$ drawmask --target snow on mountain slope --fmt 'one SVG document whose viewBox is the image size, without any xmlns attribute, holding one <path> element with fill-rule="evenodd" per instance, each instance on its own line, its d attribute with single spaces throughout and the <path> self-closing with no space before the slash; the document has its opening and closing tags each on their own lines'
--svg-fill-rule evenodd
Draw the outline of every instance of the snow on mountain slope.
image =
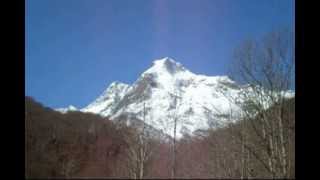
<svg viewBox="0 0 320 180">
<path fill-rule="evenodd" d="M 246 86 L 240 86 L 226 76 L 212 76 L 198 75 L 191 72 L 180 64 L 172 59 L 166 58 L 155 60 L 150 68 L 143 72 L 139 78 L 131 85 L 124 84 L 119 82 L 113 82 L 95 101 L 79 111 L 97 113 L 112 119 L 118 119 L 127 115 L 133 116 L 137 119 L 143 120 L 143 113 L 145 110 L 145 123 L 173 137 L 174 118 L 177 118 L 177 137 L 180 138 L 185 133 L 191 134 L 197 130 L 205 129 L 219 125 L 227 124 L 227 119 L 237 119 L 235 117 L 239 115 L 240 110 L 238 106 L 230 102 L 225 95 L 236 97 L 241 92 L 248 89 Z"/>
<path fill-rule="evenodd" d="M 108 89 L 95 101 L 88 106 L 82 109 L 82 111 L 89 112 L 98 113 L 104 116 L 108 116 L 112 119 L 124 114 L 134 114 L 138 119 L 143 119 L 143 107 L 145 104 L 146 114 L 145 122 L 155 128 L 163 131 L 172 136 L 173 132 L 174 118 L 178 119 L 177 128 L 177 136 L 181 137 L 183 133 L 191 133 L 198 129 L 207 129 L 210 125 L 214 125 L 221 122 L 213 117 L 217 114 L 228 114 L 231 105 L 225 97 L 220 92 L 224 88 L 228 89 L 228 93 L 235 94 L 239 91 L 239 87 L 231 80 L 226 76 L 219 76 L 211 77 L 203 75 L 196 75 L 188 70 L 180 64 L 169 58 L 164 58 L 159 60 L 154 61 L 152 67 L 145 71 L 131 86 L 120 84 L 118 88 L 113 82 Z M 233 109 L 237 108 L 235 105 Z"/>
<path fill-rule="evenodd" d="M 112 110 L 123 97 L 130 88 L 130 86 L 126 84 L 115 81 L 94 101 L 91 103 L 86 107 L 80 110 L 84 112 L 89 112 L 101 114 L 101 115 L 106 116 L 110 115 Z"/>
<path fill-rule="evenodd" d="M 70 105 L 66 108 L 59 108 L 55 110 L 62 112 L 63 113 L 65 113 L 69 111 L 75 111 L 79 110 L 75 107 L 71 105 Z"/>
</svg>

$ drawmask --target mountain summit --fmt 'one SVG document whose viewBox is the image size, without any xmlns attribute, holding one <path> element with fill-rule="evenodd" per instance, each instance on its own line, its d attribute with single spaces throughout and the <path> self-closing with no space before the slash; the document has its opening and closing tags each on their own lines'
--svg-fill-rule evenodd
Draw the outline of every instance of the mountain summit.
<svg viewBox="0 0 320 180">
<path fill-rule="evenodd" d="M 172 59 L 168 57 L 165 57 L 165 58 L 157 60 L 156 59 L 153 63 L 153 66 L 146 71 L 145 73 L 160 72 L 167 72 L 171 74 L 171 75 L 175 74 L 175 73 L 180 71 L 184 71 L 185 69 L 180 63 L 176 62 Z"/>
<path fill-rule="evenodd" d="M 79 111 L 96 113 L 114 120 L 125 119 L 129 124 L 136 119 L 142 120 L 150 126 L 171 136 L 173 136 L 174 119 L 177 119 L 177 138 L 181 137 L 185 134 L 193 134 L 195 131 L 225 124 L 230 118 L 230 110 L 233 109 L 233 115 L 237 117 L 237 112 L 238 106 L 231 104 L 225 95 L 232 96 L 236 96 L 245 86 L 239 85 L 226 76 L 209 76 L 194 74 L 177 62 L 170 58 L 166 58 L 155 60 L 152 66 L 144 72 L 141 75 L 132 85 L 125 84 L 120 82 L 114 82 L 94 101 Z"/>
</svg>

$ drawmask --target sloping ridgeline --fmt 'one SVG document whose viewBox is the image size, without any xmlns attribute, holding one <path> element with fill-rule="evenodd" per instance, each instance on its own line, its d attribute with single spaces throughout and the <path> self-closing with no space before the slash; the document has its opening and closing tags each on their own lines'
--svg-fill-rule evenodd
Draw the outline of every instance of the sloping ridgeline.
<svg viewBox="0 0 320 180">
<path fill-rule="evenodd" d="M 125 173 L 116 171 L 117 167 L 121 165 L 121 157 L 125 157 L 126 149 L 126 142 L 123 134 L 127 134 L 131 132 L 128 127 L 118 127 L 107 119 L 95 114 L 78 112 L 68 112 L 64 114 L 45 107 L 39 103 L 34 101 L 31 97 L 25 97 L 26 108 L 25 113 L 25 178 L 32 178 L 57 177 L 119 177 L 119 175 L 126 177 Z"/>
</svg>

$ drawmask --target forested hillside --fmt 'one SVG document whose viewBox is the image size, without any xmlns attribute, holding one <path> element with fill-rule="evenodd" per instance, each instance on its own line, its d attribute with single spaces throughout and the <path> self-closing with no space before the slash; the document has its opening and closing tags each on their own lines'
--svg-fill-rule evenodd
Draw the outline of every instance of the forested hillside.
<svg viewBox="0 0 320 180">
<path fill-rule="evenodd" d="M 121 159 L 120 157 L 125 156 L 125 142 L 122 134 L 129 133 L 129 130 L 122 128 L 117 128 L 112 122 L 97 115 L 87 113 L 75 112 L 69 112 L 65 114 L 60 113 L 47 108 L 36 102 L 31 97 L 26 97 L 25 128 L 25 149 L 26 177 L 75 177 L 79 176 L 90 177 L 109 177 L 115 175 L 115 162 Z"/>
<path fill-rule="evenodd" d="M 69 112 L 65 114 L 51 110 L 36 102 L 31 97 L 26 97 L 25 128 L 25 166 L 26 177 L 37 178 L 42 177 L 112 177 L 135 178 L 170 178 L 172 174 L 172 149 L 171 142 L 145 138 L 143 143 L 137 129 L 118 124 L 94 114 L 78 112 Z M 185 136 L 176 142 L 176 167 L 175 177 L 184 178 L 236 178 L 247 177 L 264 178 L 272 177 L 271 171 L 279 174 L 281 170 L 280 156 L 276 154 L 272 155 L 276 170 L 270 171 L 268 164 L 268 154 L 273 152 L 280 153 L 280 147 L 276 150 L 269 149 L 265 141 L 259 137 L 259 132 L 262 128 L 257 119 L 242 120 L 223 128 L 199 132 L 193 136 Z M 295 102 L 294 98 L 285 102 L 283 115 L 285 130 L 285 146 L 287 162 L 288 177 L 294 177 L 295 164 L 295 153 L 294 149 L 295 139 L 295 118 L 294 114 Z M 272 106 L 266 113 L 273 114 L 274 109 Z M 279 137 L 274 136 L 272 140 L 277 141 Z M 140 152 L 147 154 L 143 159 Z"/>
</svg>

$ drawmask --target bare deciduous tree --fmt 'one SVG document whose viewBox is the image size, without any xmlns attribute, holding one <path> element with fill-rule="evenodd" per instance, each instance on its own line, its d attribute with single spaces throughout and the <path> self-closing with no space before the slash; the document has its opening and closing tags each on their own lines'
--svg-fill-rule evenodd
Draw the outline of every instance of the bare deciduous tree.
<svg viewBox="0 0 320 180">
<path fill-rule="evenodd" d="M 146 128 L 146 118 L 147 110 L 145 106 L 145 103 L 143 103 L 143 115 L 141 123 L 129 134 L 128 135 L 127 133 L 125 138 L 128 146 L 128 151 L 126 161 L 127 168 L 129 171 L 129 177 L 135 179 L 141 179 L 146 177 L 147 171 L 148 162 L 150 161 L 154 151 L 157 146 L 154 143 L 153 138 L 149 131 Z"/>
<path fill-rule="evenodd" d="M 243 127 L 240 133 L 242 147 L 242 157 L 241 164 L 243 169 L 240 177 L 249 176 L 246 160 L 251 155 L 255 155 L 266 168 L 272 178 L 278 177 L 285 178 L 289 178 L 289 165 L 293 162 L 289 162 L 288 154 L 290 150 L 288 144 L 291 140 L 288 135 L 289 129 L 284 126 L 284 115 L 285 101 L 290 95 L 287 90 L 294 87 L 294 70 L 295 66 L 293 34 L 286 30 L 272 32 L 265 37 L 262 41 L 247 41 L 235 51 L 234 58 L 234 63 L 232 67 L 232 78 L 241 82 L 247 84 L 242 90 L 238 97 L 227 97 L 234 103 L 238 104 L 244 116 L 240 118 L 246 120 L 244 126 L 250 126 L 259 138 L 259 152 L 262 148 L 263 153 L 257 153 L 257 143 L 251 144 Z"/>
</svg>

